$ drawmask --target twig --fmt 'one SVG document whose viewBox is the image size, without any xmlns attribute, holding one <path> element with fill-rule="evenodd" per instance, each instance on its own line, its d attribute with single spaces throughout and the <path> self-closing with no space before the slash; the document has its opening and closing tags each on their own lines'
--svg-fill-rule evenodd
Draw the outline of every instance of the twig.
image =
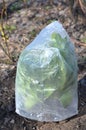
<svg viewBox="0 0 86 130">
<path fill-rule="evenodd" d="M 75 44 L 86 47 L 86 43 L 80 41 L 73 38 L 70 39 L 75 43 Z"/>
<path fill-rule="evenodd" d="M 12 62 L 13 62 L 11 58 L 4 47 L 3 47 L 1 43 L 0 42 L 0 46 L 3 51 L 9 59 L 11 63 Z"/>
<path fill-rule="evenodd" d="M 79 1 L 79 3 L 82 10 L 85 15 L 86 13 L 86 3 L 84 1 L 84 3 L 80 0 Z"/>
<path fill-rule="evenodd" d="M 9 39 L 5 33 L 4 27 L 3 22 L 4 24 L 4 19 L 3 18 L 5 14 L 7 20 L 7 18 L 7 9 L 5 0 L 3 0 L 3 7 L 1 11 L 0 24 L 0 28 L 1 36 L 4 40 L 4 43 L 2 45 L 0 42 L 0 46 L 2 50 L 3 50 L 6 55 L 6 57 L 7 55 L 9 59 L 12 63 L 13 62 L 12 59 L 11 55 L 10 54 L 8 43 L 8 39 Z M 7 22 L 6 20 L 6 25 L 7 23 Z"/>
</svg>

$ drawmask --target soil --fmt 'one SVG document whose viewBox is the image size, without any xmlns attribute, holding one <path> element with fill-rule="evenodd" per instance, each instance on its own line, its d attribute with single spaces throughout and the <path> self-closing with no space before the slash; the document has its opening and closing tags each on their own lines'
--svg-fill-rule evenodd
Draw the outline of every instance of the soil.
<svg viewBox="0 0 86 130">
<path fill-rule="evenodd" d="M 11 65 L 9 61 L 8 63 L 8 58 L 4 53 L 0 47 L 0 130 L 86 130 L 86 42 L 86 25 L 84 22 L 83 24 L 83 19 L 80 15 L 77 22 L 75 22 L 74 17 L 71 15 L 69 7 L 65 0 L 54 0 L 50 2 L 47 0 L 36 0 L 37 1 L 32 0 L 29 4 L 29 6 L 20 8 L 11 12 L 9 12 L 7 21 L 5 18 L 4 23 L 4 25 L 9 24 L 7 25 L 12 25 L 16 28 L 9 32 L 6 30 L 9 34 L 9 48 L 11 56 L 14 58 L 14 63 L 12 64 Z M 78 99 L 79 101 L 78 106 L 79 114 L 75 116 L 60 122 L 43 122 L 35 121 L 19 116 L 15 111 L 15 83 L 16 69 L 18 57 L 21 52 L 35 37 L 40 31 L 43 27 L 55 20 L 59 20 L 61 22 L 68 33 L 71 39 L 75 46 L 78 62 Z M 0 42 L 3 43 L 3 39 L 1 38 L 0 37 Z M 12 1 L 10 0 L 5 0 L 10 3 Z"/>
</svg>

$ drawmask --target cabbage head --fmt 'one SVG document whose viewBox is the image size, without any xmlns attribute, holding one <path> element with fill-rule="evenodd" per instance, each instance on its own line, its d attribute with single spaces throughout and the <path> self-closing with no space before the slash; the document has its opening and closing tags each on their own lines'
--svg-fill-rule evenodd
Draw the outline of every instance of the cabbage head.
<svg viewBox="0 0 86 130">
<path fill-rule="evenodd" d="M 42 40 L 41 38 L 40 44 L 36 45 L 38 44 L 29 45 L 32 47 L 27 46 L 29 47 L 25 49 L 24 50 L 20 56 L 18 63 L 17 70 L 16 82 L 17 90 L 17 95 L 16 93 L 17 100 L 21 100 L 21 108 L 23 105 L 26 109 L 30 109 L 33 107 L 37 104 L 45 102 L 48 99 L 53 96 L 56 91 L 57 91 L 58 94 L 57 95 L 58 99 L 63 106 L 66 107 L 72 102 L 73 96 L 71 91 L 70 88 L 76 81 L 77 77 L 77 73 L 75 73 L 77 69 L 77 64 L 75 59 L 75 54 L 74 49 L 72 44 L 71 46 L 71 42 L 68 36 L 62 37 L 61 34 L 54 31 L 49 35 L 48 39 L 45 40 L 43 44 L 41 44 Z M 39 36 L 40 38 L 40 33 Z"/>
</svg>

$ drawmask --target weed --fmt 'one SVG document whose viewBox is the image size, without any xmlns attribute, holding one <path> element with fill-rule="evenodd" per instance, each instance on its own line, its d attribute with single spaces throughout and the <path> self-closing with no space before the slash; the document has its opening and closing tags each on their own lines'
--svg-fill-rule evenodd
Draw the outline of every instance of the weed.
<svg viewBox="0 0 86 130">
<path fill-rule="evenodd" d="M 2 8 L 0 14 L 0 30 L 2 41 L 1 43 L 0 41 L 0 46 L 3 51 L 4 52 L 6 57 L 8 57 L 9 60 L 8 63 L 14 63 L 15 61 L 15 57 L 13 54 L 13 57 L 10 53 L 9 48 L 10 44 L 9 46 L 9 32 L 11 34 L 15 29 L 16 31 L 16 26 L 14 25 L 8 25 L 6 19 L 7 21 L 7 8 L 5 0 L 3 0 L 2 3 Z M 16 5 L 12 6 L 12 10 L 16 9 L 19 5 L 15 4 Z M 21 1 L 24 2 L 25 6 L 27 1 L 26 0 L 20 0 L 21 3 Z M 4 22 L 4 18 L 5 16 L 5 20 Z M 4 24 L 5 22 L 6 20 L 6 24 Z"/>
<path fill-rule="evenodd" d="M 85 43 L 86 43 L 86 37 L 85 37 L 80 40 Z"/>
</svg>

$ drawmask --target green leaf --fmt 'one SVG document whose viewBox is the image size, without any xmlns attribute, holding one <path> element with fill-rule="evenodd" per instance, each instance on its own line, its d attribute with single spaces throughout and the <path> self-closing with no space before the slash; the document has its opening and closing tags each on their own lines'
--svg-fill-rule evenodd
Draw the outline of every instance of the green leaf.
<svg viewBox="0 0 86 130">
<path fill-rule="evenodd" d="M 81 43 L 82 42 L 86 43 L 86 37 L 85 37 L 81 39 Z"/>
<path fill-rule="evenodd" d="M 16 30 L 16 26 L 14 25 L 5 25 L 4 28 L 6 30 L 10 32 L 10 33 L 15 30 Z"/>
<path fill-rule="evenodd" d="M 69 91 L 68 93 L 68 91 L 62 95 L 60 99 L 60 101 L 64 107 L 66 107 L 70 105 L 73 98 L 73 96 L 71 92 Z"/>
</svg>

